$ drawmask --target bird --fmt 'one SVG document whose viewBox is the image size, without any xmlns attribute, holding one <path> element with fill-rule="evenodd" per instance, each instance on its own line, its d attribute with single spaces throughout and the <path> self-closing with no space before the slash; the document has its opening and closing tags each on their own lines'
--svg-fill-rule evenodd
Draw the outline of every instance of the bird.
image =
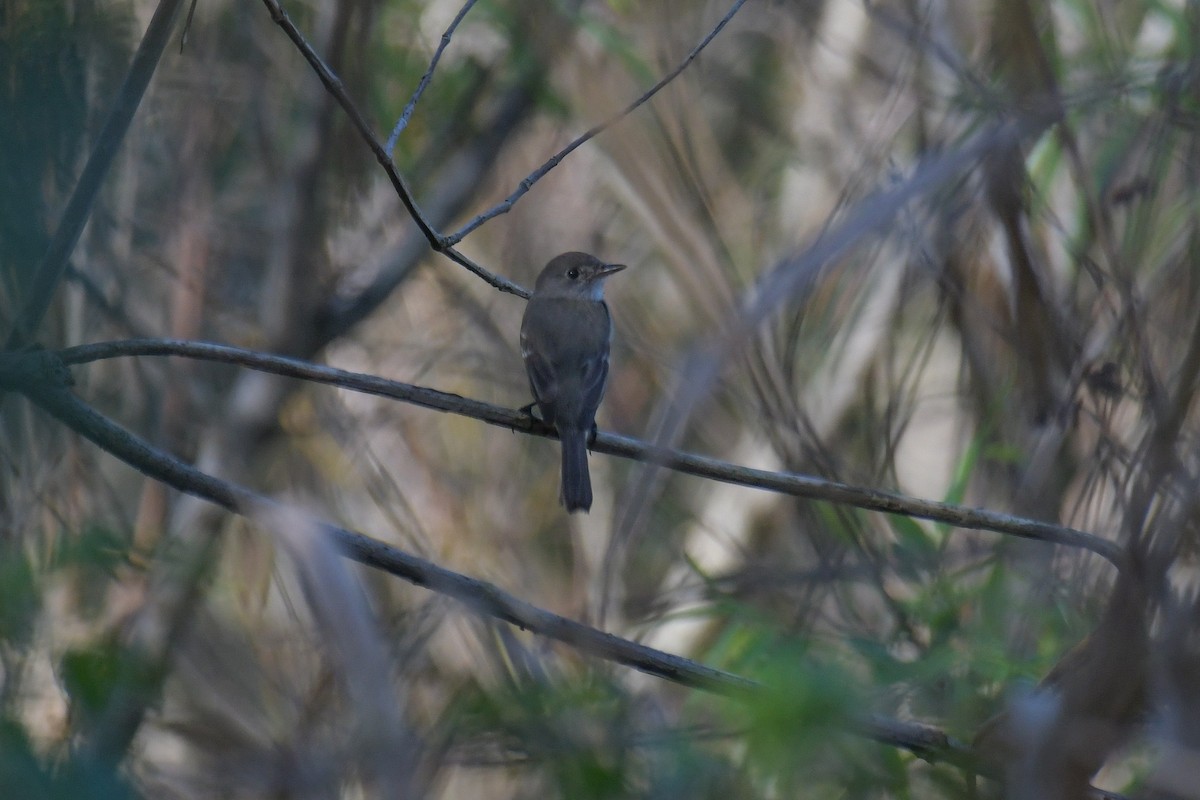
<svg viewBox="0 0 1200 800">
<path fill-rule="evenodd" d="M 557 429 L 562 455 L 560 501 L 569 513 L 590 511 L 593 497 L 587 460 L 587 443 L 595 428 L 595 415 L 606 388 L 612 332 L 611 316 L 604 298 L 604 281 L 626 265 L 608 263 L 583 252 L 566 252 L 550 260 L 539 275 L 523 316 L 520 335 L 520 348 L 534 400 L 544 421 Z"/>
</svg>

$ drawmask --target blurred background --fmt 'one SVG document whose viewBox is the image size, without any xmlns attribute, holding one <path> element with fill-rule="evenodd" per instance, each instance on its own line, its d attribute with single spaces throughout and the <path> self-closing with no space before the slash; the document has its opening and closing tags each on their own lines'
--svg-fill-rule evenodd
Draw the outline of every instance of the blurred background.
<svg viewBox="0 0 1200 800">
<path fill-rule="evenodd" d="M 187 359 L 114 359 L 74 369 L 78 395 L 128 428 L 202 469 L 500 587 L 547 609 L 765 683 L 761 701 L 736 704 L 640 675 L 469 613 L 457 603 L 287 539 L 296 520 L 246 520 L 176 494 L 102 452 L 15 395 L 0 399 L 0 782 L 35 797 L 977 797 L 971 771 L 854 736 L 847 721 L 866 711 L 929 723 L 966 742 L 1017 697 L 1016 739 L 1045 732 L 1022 718 L 1076 712 L 1106 734 L 1061 774 L 1144 797 L 1196 797 L 1199 692 L 1190 582 L 1195 553 L 1198 196 L 1200 4 L 1189 0 L 749 1 L 691 66 L 653 98 L 566 158 L 511 209 L 468 235 L 459 248 L 486 268 L 527 287 L 551 256 L 580 249 L 630 266 L 607 285 L 617 333 L 600 428 L 763 469 L 785 470 L 1059 523 L 1110 538 L 1150 564 L 1130 586 L 1102 559 L 1080 551 L 724 485 L 594 453 L 592 513 L 569 518 L 558 505 L 558 443 L 405 404 Z M 515 408 L 531 401 L 516 341 L 524 304 L 429 250 L 370 152 L 262 3 L 200 0 L 175 31 L 100 194 L 37 341 L 47 348 L 138 336 L 211 340 L 374 374 Z M 481 0 L 458 27 L 393 154 L 430 221 L 447 233 L 488 209 L 576 135 L 614 115 L 684 59 L 730 6 L 690 0 Z M 0 0 L 0 320 L 6 335 L 156 4 L 148 0 Z M 282 5 L 384 141 L 461 6 L 457 0 L 288 0 Z M 173 582 L 173 544 L 213 540 L 207 572 L 150 669 L 130 642 Z M 920 181 L 930 160 L 960 152 L 1012 120 L 1024 135 L 996 141 L 878 224 L 863 216 L 871 197 Z M 803 254 L 833 230 L 853 245 L 814 269 Z M 765 296 L 768 315 L 732 350 L 718 345 Z M 111 716 L 133 684 L 146 711 L 122 727 Z M 1053 697 L 1030 690 L 1049 673 L 1082 677 Z M 769 297 L 770 277 L 791 272 L 794 290 Z M 1093 666 L 1051 671 L 1067 652 Z M 980 740 L 1002 765 L 1023 758 Z M 116 748 L 87 746 L 116 727 Z"/>
</svg>

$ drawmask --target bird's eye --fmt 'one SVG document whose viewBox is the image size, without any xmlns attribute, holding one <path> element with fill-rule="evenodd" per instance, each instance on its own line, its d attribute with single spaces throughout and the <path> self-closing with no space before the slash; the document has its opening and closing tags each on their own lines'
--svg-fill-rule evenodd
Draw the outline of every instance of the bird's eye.
<svg viewBox="0 0 1200 800">
<path fill-rule="evenodd" d="M 568 278 L 575 280 L 579 278 L 580 273 L 577 268 L 570 268 L 567 273 Z"/>
</svg>

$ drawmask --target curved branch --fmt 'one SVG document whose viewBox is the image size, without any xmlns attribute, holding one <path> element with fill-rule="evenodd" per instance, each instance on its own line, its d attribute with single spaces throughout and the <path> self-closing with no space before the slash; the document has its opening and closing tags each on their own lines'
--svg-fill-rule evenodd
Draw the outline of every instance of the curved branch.
<svg viewBox="0 0 1200 800">
<path fill-rule="evenodd" d="M 615 636 L 532 605 L 487 582 L 463 575 L 351 530 L 312 520 L 349 558 L 456 599 L 476 613 L 493 617 L 591 654 L 685 686 L 738 699 L 753 698 L 768 689 L 757 682 Z M 43 351 L 0 354 L 0 387 L 18 391 L 46 413 L 132 467 L 183 492 L 205 499 L 236 513 L 257 515 L 279 504 L 238 485 L 214 477 L 192 467 L 114 423 L 76 397 L 69 389 L 71 377 L 59 356 Z M 970 747 L 934 727 L 871 714 L 850 719 L 848 729 L 859 736 L 912 752 L 927 762 L 944 761 L 978 774 L 988 774 L 986 765 Z M 102 356 L 103 350 L 125 342 L 68 351 L 76 364 Z M 1091 796 L 1120 797 L 1093 789 Z"/>
<path fill-rule="evenodd" d="M 725 695 L 735 695 L 758 688 L 756 682 L 609 634 L 529 604 L 488 582 L 454 572 L 362 534 L 327 523 L 313 521 L 349 558 L 458 600 L 477 613 L 499 619 L 570 645 L 583 652 L 694 688 Z M 106 418 L 72 394 L 62 381 L 23 381 L 17 389 L 41 409 L 115 457 L 156 480 L 242 515 L 279 505 L 243 487 L 199 471 Z"/>
<path fill-rule="evenodd" d="M 442 238 L 428 222 L 417 205 L 414 195 L 388 155 L 376 138 L 370 126 L 361 112 L 346 92 L 341 80 L 307 41 L 277 0 L 263 0 L 274 22 L 279 25 L 310 65 L 326 89 L 339 103 L 360 135 L 372 151 L 388 176 L 397 194 L 425 237 L 438 250 L 442 245 Z"/>
<path fill-rule="evenodd" d="M 765 690 L 757 682 L 610 634 L 532 605 L 490 583 L 445 568 L 357 532 L 319 521 L 311 520 L 349 558 L 460 601 L 474 613 L 495 618 L 564 643 L 588 655 L 619 663 L 677 684 L 735 698 L 746 698 Z M 25 395 L 42 410 L 130 466 L 178 490 L 210 501 L 235 513 L 257 515 L 278 504 L 243 487 L 203 473 L 112 422 L 76 397 L 68 388 L 67 377 L 54 367 L 52 354 L 32 353 L 0 360 L 0 380 Z M 971 749 L 933 727 L 872 715 L 859 718 L 850 725 L 854 733 L 885 744 L 910 750 L 926 760 L 943 760 L 977 770 Z M 23 375 L 20 381 L 9 373 L 19 366 Z"/>
<path fill-rule="evenodd" d="M 1120 569 L 1125 565 L 1122 548 L 1105 538 L 1067 527 L 992 511 L 908 497 L 900 494 L 864 488 L 801 474 L 754 469 L 703 456 L 686 453 L 611 433 L 598 433 L 591 448 L 595 451 L 663 466 L 699 477 L 814 500 L 822 500 L 879 512 L 920 518 L 968 529 L 983 530 L 1087 550 L 1104 558 Z M 218 344 L 163 339 L 104 342 L 68 348 L 57 353 L 66 365 L 127 356 L 178 356 L 235 364 L 258 370 L 408 402 L 423 407 L 462 415 L 515 431 L 556 439 L 556 430 L 530 416 L 511 409 L 427 388 L 296 360 Z"/>
</svg>

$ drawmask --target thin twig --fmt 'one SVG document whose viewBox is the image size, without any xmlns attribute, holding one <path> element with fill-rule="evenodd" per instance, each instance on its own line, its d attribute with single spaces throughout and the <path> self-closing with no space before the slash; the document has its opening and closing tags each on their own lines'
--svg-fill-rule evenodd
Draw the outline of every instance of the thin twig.
<svg viewBox="0 0 1200 800">
<path fill-rule="evenodd" d="M 456 251 L 452 246 L 456 242 L 450 242 L 433 228 L 417 204 L 414 194 L 388 154 L 375 136 L 364 116 L 346 92 L 341 80 L 321 58 L 296 27 L 277 0 L 263 0 L 274 22 L 281 27 L 317 74 L 322 83 L 346 113 L 352 124 L 374 155 L 387 176 L 396 193 L 432 249 L 446 255 L 498 290 L 521 296 L 528 296 L 528 292 L 516 284 L 485 269 Z"/>
<path fill-rule="evenodd" d="M 446 242 L 451 245 L 456 244 L 476 229 L 494 217 L 507 213 L 523 195 L 573 151 L 631 113 L 651 98 L 686 69 L 703 50 L 721 31 L 747 0 L 736 0 L 728 11 L 706 37 L 697 44 L 682 61 L 641 96 L 617 113 L 589 129 L 555 154 L 541 166 L 523 179 L 515 190 L 502 202 L 471 220 L 459 230 L 446 237 Z"/>
<path fill-rule="evenodd" d="M 518 199 L 571 152 L 643 104 L 681 73 L 720 32 L 747 0 L 737 0 L 722 19 L 679 65 L 623 110 L 606 121 L 588 130 L 523 180 L 517 190 L 497 206 L 472 220 L 461 230 L 450 236 L 446 236 L 437 231 L 419 208 L 414 194 L 390 157 L 395 135 L 389 139 L 387 149 L 378 141 L 362 113 L 346 92 L 342 82 L 321 58 L 296 27 L 277 0 L 263 0 L 274 22 L 281 27 L 312 67 L 325 87 L 341 106 L 386 173 L 393 188 L 433 250 L 444 254 L 498 290 L 523 297 L 529 297 L 528 290 L 482 267 L 456 250 L 455 246 L 467 235 L 489 219 L 509 211 Z M 453 29 L 473 4 L 468 2 L 445 35 L 439 53 L 448 42 Z M 436 53 L 426 76 L 430 77 L 438 57 Z M 415 103 L 423 89 L 419 86 L 410 105 Z"/>
<path fill-rule="evenodd" d="M 975 509 L 855 486 L 801 474 L 754 469 L 703 456 L 682 452 L 616 434 L 598 433 L 593 444 L 594 451 L 650 463 L 703 478 L 804 498 L 844 504 L 868 510 L 931 520 L 966 529 L 984 530 L 1088 550 L 1122 568 L 1124 556 L 1120 546 L 1096 535 L 1063 526 L 982 509 Z M 554 428 L 518 411 L 427 388 L 282 357 L 217 344 L 164 339 L 105 342 L 69 348 L 58 353 L 64 364 L 80 364 L 103 359 L 130 356 L 179 356 L 235 364 L 267 372 L 395 399 L 432 409 L 458 414 L 519 432 L 555 438 Z"/>
<path fill-rule="evenodd" d="M 32 341 L 67 267 L 68 261 L 89 217 L 99 190 L 117 153 L 169 39 L 173 21 L 184 0 L 160 0 L 131 63 L 127 74 L 49 245 L 33 276 L 20 313 L 7 339 L 5 349 L 12 350 Z"/>
<path fill-rule="evenodd" d="M 279 25 L 313 69 L 327 90 L 338 102 L 349 117 L 352 124 L 370 148 L 385 171 L 397 194 L 425 237 L 438 249 L 442 247 L 443 239 L 430 225 L 417 205 L 414 195 L 388 155 L 376 138 L 370 126 L 356 105 L 347 94 L 341 80 L 323 60 L 300 32 L 277 0 L 263 0 L 274 22 Z"/>
<path fill-rule="evenodd" d="M 456 29 L 478 0 L 467 0 L 444 33 L 427 69 L 412 96 L 403 111 L 385 145 L 385 150 L 389 155 L 393 153 L 399 136 L 407 126 L 409 120 L 416 106 L 428 85 L 444 51 L 448 46 Z"/>
</svg>

